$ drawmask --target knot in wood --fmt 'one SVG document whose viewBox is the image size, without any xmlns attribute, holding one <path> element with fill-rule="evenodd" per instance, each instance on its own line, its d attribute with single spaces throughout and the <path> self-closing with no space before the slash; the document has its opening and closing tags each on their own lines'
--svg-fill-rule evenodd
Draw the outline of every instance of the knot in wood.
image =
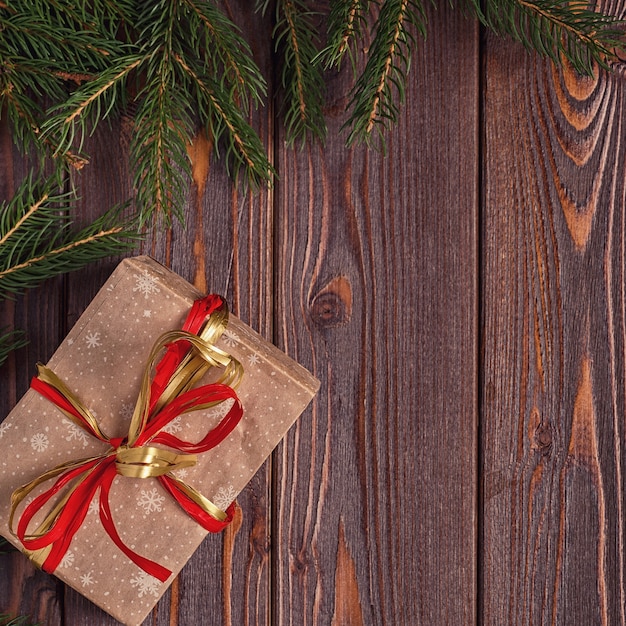
<svg viewBox="0 0 626 626">
<path fill-rule="evenodd" d="M 532 440 L 532 449 L 541 453 L 542 454 L 548 454 L 552 448 L 553 438 L 552 428 L 549 422 L 547 423 L 542 421 L 535 429 Z"/>
<path fill-rule="evenodd" d="M 345 324 L 350 320 L 352 312 L 352 291 L 349 281 L 344 277 L 336 277 L 325 286 L 314 298 L 311 305 L 311 315 L 315 324 L 323 328 L 329 328 Z"/>
</svg>

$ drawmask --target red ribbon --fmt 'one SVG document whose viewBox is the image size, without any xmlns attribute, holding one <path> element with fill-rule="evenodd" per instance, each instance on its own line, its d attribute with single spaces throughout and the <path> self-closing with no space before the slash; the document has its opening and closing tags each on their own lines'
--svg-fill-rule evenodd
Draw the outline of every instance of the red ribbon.
<svg viewBox="0 0 626 626">
<path fill-rule="evenodd" d="M 52 487 L 37 497 L 26 507 L 19 520 L 16 535 L 27 550 L 33 551 L 52 546 L 41 568 L 51 573 L 57 568 L 86 516 L 91 502 L 99 494 L 99 516 L 105 530 L 112 540 L 128 558 L 149 574 L 164 582 L 170 577 L 171 571 L 157 563 L 138 554 L 125 544 L 116 530 L 109 503 L 110 489 L 116 477 L 116 450 L 127 443 L 127 438 L 105 438 L 91 427 L 76 408 L 54 387 L 36 377 L 32 379 L 31 387 L 64 411 L 70 413 L 94 437 L 110 445 L 112 449 L 102 457 L 86 459 L 77 467 L 62 471 Z M 182 453 L 192 454 L 205 452 L 216 446 L 228 436 L 237 425 L 243 414 L 242 406 L 234 390 L 229 386 L 217 383 L 205 385 L 185 392 L 153 414 L 153 410 L 174 372 L 189 350 L 190 344 L 183 339 L 171 343 L 156 367 L 156 373 L 150 387 L 150 413 L 144 428 L 132 447 L 161 444 Z M 234 399 L 232 407 L 219 423 L 198 442 L 188 442 L 162 430 L 178 416 L 206 403 L 223 401 Z M 228 507 L 226 520 L 221 521 L 210 515 L 184 492 L 170 476 L 165 474 L 156 478 L 188 515 L 209 532 L 220 532 L 231 522 L 234 510 L 234 503 Z M 28 538 L 27 529 L 33 517 L 58 493 L 74 481 L 81 481 L 70 494 L 51 528 L 40 536 Z M 184 323 L 183 330 L 197 334 L 211 313 L 225 304 L 220 296 L 209 295 L 195 302 Z"/>
</svg>

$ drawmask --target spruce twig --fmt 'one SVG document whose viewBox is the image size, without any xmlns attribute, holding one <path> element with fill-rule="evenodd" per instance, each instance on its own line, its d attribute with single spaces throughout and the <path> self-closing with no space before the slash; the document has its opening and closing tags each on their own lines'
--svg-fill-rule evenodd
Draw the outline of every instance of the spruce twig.
<svg viewBox="0 0 626 626">
<path fill-rule="evenodd" d="M 24 331 L 10 330 L 6 328 L 0 328 L 0 366 L 6 360 L 11 352 L 24 346 L 27 344 L 27 343 Z M 2 543 L 0 543 L 0 553 L 2 553 Z"/>
<path fill-rule="evenodd" d="M 426 24 L 423 7 L 419 0 L 385 0 L 376 23 L 376 32 L 370 49 L 367 63 L 353 90 L 350 105 L 352 111 L 346 126 L 351 127 L 347 140 L 348 146 L 359 140 L 371 145 L 372 141 L 372 133 L 376 128 L 384 148 L 384 138 L 381 131 L 397 121 L 398 107 L 394 94 L 394 89 L 401 104 L 404 100 L 406 79 L 410 66 L 411 45 L 415 40 L 408 28 L 412 26 L 424 37 L 426 33 Z"/>
<path fill-rule="evenodd" d="M 273 32 L 276 50 L 280 51 L 282 59 L 281 81 L 284 93 L 284 101 L 283 112 L 287 134 L 287 144 L 292 145 L 297 141 L 303 141 L 309 138 L 325 139 L 326 127 L 323 110 L 324 82 L 319 63 L 315 62 L 319 54 L 316 44 L 318 35 L 313 23 L 314 13 L 309 10 L 304 0 L 276 0 L 276 22 Z M 266 11 L 270 0 L 257 2 L 257 10 Z"/>
<path fill-rule="evenodd" d="M 122 218 L 122 207 L 113 207 L 87 227 L 77 232 L 71 229 L 70 212 L 73 208 L 76 198 L 73 192 L 67 193 L 58 190 L 59 179 L 55 175 L 43 181 L 35 180 L 31 174 L 22 183 L 11 201 L 0 204 L 0 300 L 9 298 L 54 276 L 83 267 L 89 263 L 105 257 L 119 254 L 133 247 L 138 237 L 136 220 Z M 3 329 L 0 338 L 0 364 L 5 360 L 10 351 L 24 344 L 25 338 L 22 332 Z"/>
<path fill-rule="evenodd" d="M 53 276 L 83 267 L 92 261 L 128 250 L 139 236 L 132 221 L 121 220 L 121 207 L 114 207 L 87 227 L 78 232 L 73 232 L 70 228 L 69 212 L 75 199 L 74 194 L 55 191 L 56 176 L 42 183 L 35 181 L 30 175 L 22 184 L 11 202 L 0 205 L 0 299 L 4 299 L 36 285 Z"/>
<path fill-rule="evenodd" d="M 590 9 L 588 3 L 577 0 L 568 3 L 558 0 L 488 0 L 483 4 L 478 0 L 467 0 L 476 16 L 483 24 L 498 34 L 508 36 L 559 64 L 565 59 L 581 74 L 592 75 L 596 64 L 608 69 L 610 59 L 614 58 L 614 49 L 625 49 L 625 39 L 624 22 L 615 18 Z"/>
<path fill-rule="evenodd" d="M 355 49 L 356 43 L 362 39 L 363 32 L 367 25 L 367 17 L 370 0 L 336 0 L 331 3 L 327 29 L 328 35 L 326 46 L 319 56 L 317 61 L 322 61 L 327 69 L 340 68 L 345 54 L 349 55 L 353 69 L 356 73 L 357 60 L 358 56 Z"/>
</svg>

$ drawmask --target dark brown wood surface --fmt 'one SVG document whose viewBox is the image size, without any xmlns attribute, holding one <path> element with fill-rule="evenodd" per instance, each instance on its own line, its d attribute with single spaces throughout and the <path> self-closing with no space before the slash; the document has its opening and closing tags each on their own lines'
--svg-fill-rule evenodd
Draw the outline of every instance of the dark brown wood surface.
<svg viewBox="0 0 626 626">
<path fill-rule="evenodd" d="M 595 78 L 581 78 L 567 67 L 563 72 L 490 38 L 486 53 L 484 124 L 485 135 L 482 287 L 484 352 L 481 423 L 482 435 L 482 616 L 485 624 L 573 624 L 622 625 L 626 624 L 624 484 L 625 455 L 626 259 L 624 104 L 624 71 L 618 66 L 614 75 L 599 72 Z"/>
<path fill-rule="evenodd" d="M 361 148 L 345 149 L 341 133 L 350 75 L 328 76 L 329 140 L 294 151 L 288 148 L 274 99 L 277 83 L 269 31 L 242 1 L 227 3 L 248 38 L 271 87 L 267 106 L 252 115 L 281 178 L 272 190 L 252 195 L 232 186 L 221 163 L 211 161 L 208 139 L 198 136 L 190 153 L 194 173 L 185 208 L 186 227 L 154 225 L 141 248 L 204 290 L 223 292 L 239 317 L 310 369 L 323 383 L 318 396 L 239 498 L 236 518 L 225 534 L 208 537 L 145 623 L 157 626 L 233 625 L 424 626 L 490 624 L 626 625 L 624 488 L 626 365 L 626 246 L 623 70 L 583 80 L 567 68 L 561 72 L 510 42 L 482 36 L 476 25 L 444 5 L 429 14 L 429 36 L 416 50 L 400 124 L 388 135 L 386 156 Z M 0 322 L 28 329 L 30 343 L 0 368 L 0 420 L 26 389 L 36 361 L 46 361 L 117 263 L 112 259 L 47 283 L 12 302 L 0 302 Z M 53 577 L 35 570 L 19 553 L 0 557 L 0 613 L 25 614 L 49 626 L 117 623 Z M 82 195 L 80 220 L 87 221 L 132 193 L 126 161 L 131 122 L 123 121 L 90 139 L 91 164 L 76 176 Z M 0 126 L 0 195 L 9 198 L 29 166 Z"/>
</svg>

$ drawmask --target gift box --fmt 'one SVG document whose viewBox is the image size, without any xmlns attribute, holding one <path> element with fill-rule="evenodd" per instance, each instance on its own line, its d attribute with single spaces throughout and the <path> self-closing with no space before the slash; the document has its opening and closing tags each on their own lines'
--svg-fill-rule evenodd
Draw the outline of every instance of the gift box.
<svg viewBox="0 0 626 626">
<path fill-rule="evenodd" d="M 232 503 L 315 395 L 320 384 L 311 374 L 231 314 L 223 332 L 215 334 L 207 348 L 212 366 L 206 374 L 200 367 L 192 389 L 230 389 L 238 375 L 231 365 L 240 363 L 244 372 L 234 394 L 209 395 L 198 401 L 201 410 L 179 411 L 158 430 L 159 449 L 176 449 L 172 441 L 198 442 L 209 433 L 221 432 L 218 445 L 194 455 L 173 454 L 167 475 L 143 474 L 135 470 L 123 475 L 116 469 L 115 447 L 126 453 L 129 424 L 138 420 L 137 399 L 145 390 L 146 361 L 156 341 L 163 333 L 183 328 L 193 304 L 201 296 L 193 286 L 145 255 L 122 261 L 52 357 L 38 385 L 53 389 L 48 395 L 32 387 L 0 425 L 0 534 L 35 560 L 53 559 L 49 551 L 26 550 L 15 534 L 17 526 L 30 516 L 25 542 L 34 528 L 45 528 L 58 494 L 48 494 L 62 472 L 52 468 L 73 468 L 80 460 L 78 489 L 88 489 L 90 481 L 100 481 L 82 514 L 68 514 L 68 525 L 76 524 L 69 546 L 65 526 L 53 550 L 58 552 L 54 574 L 127 626 L 140 624 L 202 541 L 216 517 L 219 525 Z M 86 429 L 70 413 L 81 413 L 56 397 L 57 384 L 68 388 L 98 424 Z M 114 465 L 106 487 L 99 485 L 106 480 L 85 470 L 91 462 L 99 472 L 104 459 Z M 183 505 L 187 502 L 198 514 L 194 517 Z M 20 493 L 19 488 L 30 483 L 32 490 Z M 166 353 L 175 342 L 163 341 Z M 207 524 L 200 523 L 209 511 Z M 151 571 L 150 562 L 161 574 Z M 12 500 L 15 509 L 11 524 Z M 106 440 L 96 434 L 106 432 Z"/>
</svg>

